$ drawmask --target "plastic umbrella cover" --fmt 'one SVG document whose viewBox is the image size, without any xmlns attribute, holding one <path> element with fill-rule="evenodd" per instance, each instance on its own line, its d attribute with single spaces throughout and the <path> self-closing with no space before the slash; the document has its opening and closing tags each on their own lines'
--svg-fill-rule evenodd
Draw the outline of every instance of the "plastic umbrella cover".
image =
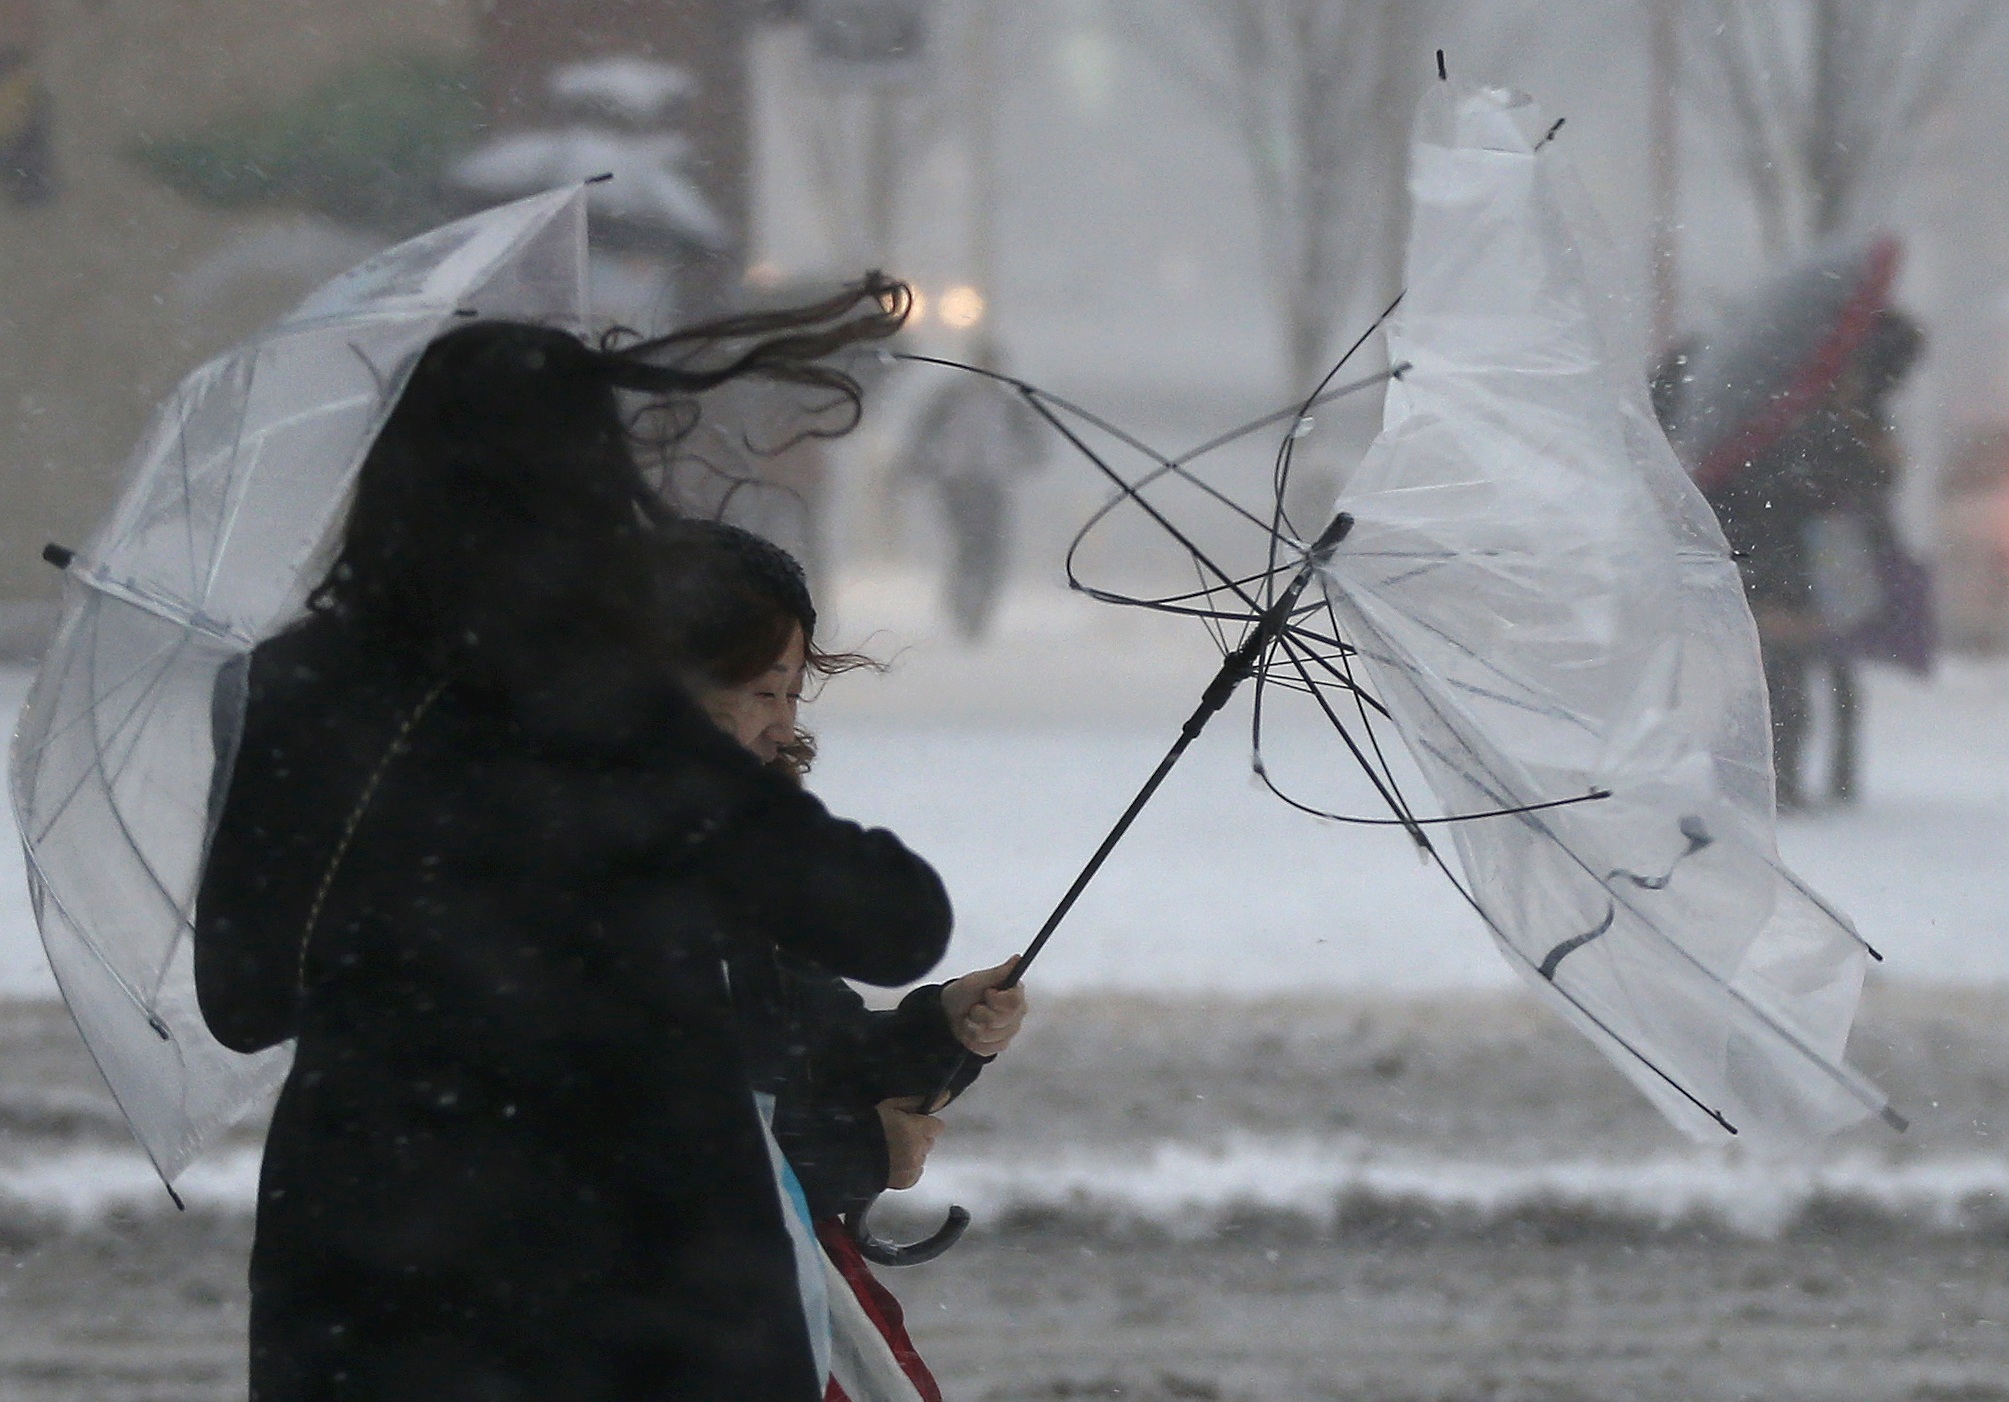
<svg viewBox="0 0 2009 1402">
<path fill-rule="evenodd" d="M 196 1005 L 190 933 L 205 852 L 242 731 L 242 656 L 302 616 L 306 597 L 332 559 L 356 472 L 424 346 L 462 315 L 526 319 L 583 331 L 585 315 L 585 199 L 577 186 L 528 198 L 443 227 L 379 254 L 321 288 L 281 322 L 195 370 L 159 409 L 133 455 L 128 488 L 94 541 L 70 561 L 60 629 L 33 686 L 13 743 L 12 789 L 36 915 L 52 969 L 79 1028 L 138 1137 L 167 1181 L 285 1075 L 290 1047 L 242 1057 L 213 1040 Z"/>
<path fill-rule="evenodd" d="M 1869 952 L 1848 921 L 1782 866 L 1775 847 L 1767 707 L 1754 629 L 1736 569 L 1714 520 L 1654 421 L 1606 292 L 1576 185 L 1531 101 L 1502 92 L 1432 102 L 1413 158 L 1407 294 L 1391 332 L 1390 360 L 1410 367 L 1388 393 L 1383 431 L 1337 500 L 1356 522 L 1322 574 L 1327 596 L 1446 813 L 1493 813 L 1601 793 L 1606 798 L 1452 824 L 1469 896 L 1507 958 L 1681 1128 L 1703 1138 L 1810 1139 L 1887 1109 L 1883 1095 L 1842 1062 Z"/>
</svg>

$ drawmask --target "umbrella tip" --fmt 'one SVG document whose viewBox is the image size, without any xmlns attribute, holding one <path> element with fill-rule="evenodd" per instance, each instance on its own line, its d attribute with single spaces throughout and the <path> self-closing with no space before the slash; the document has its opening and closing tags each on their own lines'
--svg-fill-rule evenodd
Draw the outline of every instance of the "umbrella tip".
<svg viewBox="0 0 2009 1402">
<path fill-rule="evenodd" d="M 56 543 L 51 542 L 44 545 L 40 555 L 43 560 L 59 569 L 67 569 L 75 558 L 75 551 Z"/>
<path fill-rule="evenodd" d="M 1448 72 L 1445 51 L 1439 47 L 1435 54 L 1436 68 L 1439 81 L 1448 81 Z"/>
<path fill-rule="evenodd" d="M 1908 1119 L 1898 1112 L 1892 1107 L 1887 1104 L 1880 1110 L 1880 1119 L 1895 1132 L 1901 1134 L 1908 1131 L 1909 1125 Z"/>
<path fill-rule="evenodd" d="M 593 185 L 611 182 L 615 177 L 613 171 L 606 171 L 587 178 L 581 183 L 588 185 Z"/>
</svg>

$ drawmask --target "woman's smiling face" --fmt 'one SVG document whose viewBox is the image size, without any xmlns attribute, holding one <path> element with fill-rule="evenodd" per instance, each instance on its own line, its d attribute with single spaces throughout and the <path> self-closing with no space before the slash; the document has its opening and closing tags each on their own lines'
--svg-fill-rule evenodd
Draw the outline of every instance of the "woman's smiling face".
<svg viewBox="0 0 2009 1402">
<path fill-rule="evenodd" d="M 806 671 L 806 644 L 800 625 L 794 627 L 778 659 L 767 669 L 747 681 L 711 689 L 702 696 L 701 704 L 712 720 L 765 764 L 774 762 L 783 747 L 795 738 L 797 717 Z"/>
</svg>

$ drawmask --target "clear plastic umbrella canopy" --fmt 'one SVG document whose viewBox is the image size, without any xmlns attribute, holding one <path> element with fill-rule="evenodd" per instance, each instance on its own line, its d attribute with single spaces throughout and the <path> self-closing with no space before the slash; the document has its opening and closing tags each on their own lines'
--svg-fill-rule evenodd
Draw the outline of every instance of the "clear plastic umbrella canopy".
<svg viewBox="0 0 2009 1402">
<path fill-rule="evenodd" d="M 190 933 L 205 851 L 242 725 L 243 695 L 231 692 L 232 662 L 297 619 L 333 552 L 357 470 L 423 348 L 458 318 L 473 314 L 584 329 L 586 256 L 584 187 L 574 186 L 515 202 L 438 229 L 379 254 L 323 287 L 279 323 L 194 371 L 158 410 L 132 459 L 127 490 L 95 539 L 69 562 L 62 624 L 32 689 L 13 743 L 12 789 L 37 917 L 51 967 L 83 1035 L 138 1137 L 168 1181 L 285 1074 L 289 1048 L 243 1057 L 217 1044 L 196 1007 Z"/>
<path fill-rule="evenodd" d="M 1406 296 L 1390 329 L 1390 361 L 1410 366 L 1387 393 L 1383 432 L 1338 494 L 1354 526 L 1320 571 L 1332 611 L 1447 814 L 1509 813 L 1451 825 L 1468 895 L 1507 958 L 1680 1127 L 1702 1136 L 1807 1140 L 1880 1111 L 1895 1122 L 1881 1093 L 1842 1060 L 1869 953 L 1849 922 L 1783 866 L 1775 846 L 1767 706 L 1755 634 L 1734 563 L 1710 512 L 1653 421 L 1600 272 L 1575 182 L 1532 103 L 1500 92 L 1433 102 L 1414 153 Z M 1608 797 L 1527 811 L 1592 793 Z"/>
</svg>

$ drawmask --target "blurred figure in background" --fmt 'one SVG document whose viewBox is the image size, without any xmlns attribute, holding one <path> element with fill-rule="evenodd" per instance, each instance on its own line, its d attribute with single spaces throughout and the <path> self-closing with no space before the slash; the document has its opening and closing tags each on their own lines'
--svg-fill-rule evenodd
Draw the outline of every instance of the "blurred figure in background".
<svg viewBox="0 0 2009 1402">
<path fill-rule="evenodd" d="M 1778 807 L 1802 809 L 1817 797 L 1809 790 L 1815 717 L 1824 700 L 1831 738 L 1825 799 L 1853 803 L 1858 791 L 1861 700 L 1854 659 L 1867 653 L 1922 666 L 1917 652 L 1926 646 L 1922 581 L 1901 547 L 1894 520 L 1894 495 L 1901 467 L 1889 419 L 1889 400 L 1917 358 L 1924 338 L 1908 317 L 1888 308 L 1878 312 L 1820 400 L 1734 476 L 1706 493 L 1740 562 L 1764 657 L 1771 705 Z"/>
<path fill-rule="evenodd" d="M 1013 529 L 1013 496 L 1020 480 L 1044 463 L 1044 450 L 1036 414 L 1011 388 L 983 375 L 945 372 L 946 378 L 916 416 L 905 453 L 896 468 L 896 480 L 928 485 L 937 498 L 950 546 L 943 596 L 957 634 L 968 642 L 981 639 L 988 629 L 1010 571 Z M 972 365 L 995 372 L 1001 358 L 995 345 L 985 340 L 974 349 Z"/>
</svg>

